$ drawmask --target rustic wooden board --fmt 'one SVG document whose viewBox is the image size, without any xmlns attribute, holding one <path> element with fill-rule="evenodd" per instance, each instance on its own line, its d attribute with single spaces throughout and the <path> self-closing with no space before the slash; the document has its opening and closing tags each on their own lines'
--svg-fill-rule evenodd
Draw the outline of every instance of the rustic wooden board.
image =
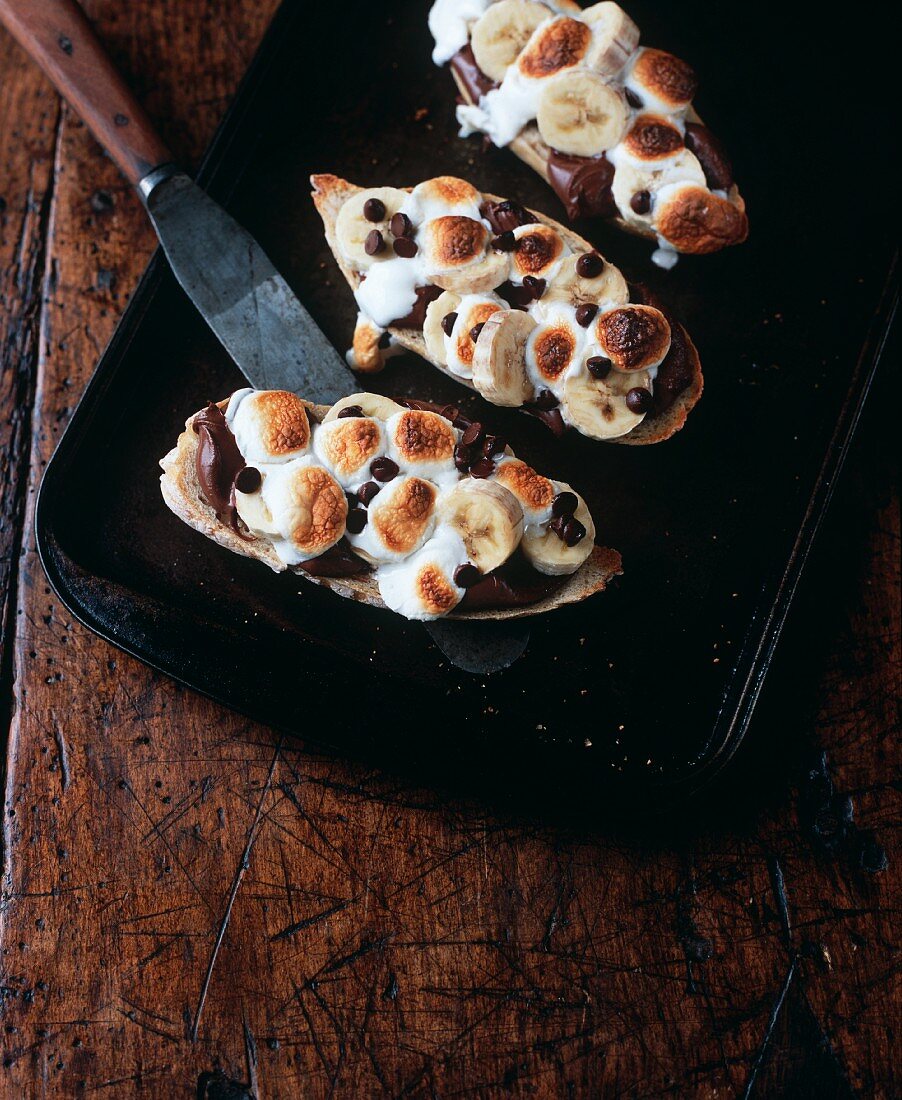
<svg viewBox="0 0 902 1100">
<path fill-rule="evenodd" d="M 39 475 L 153 247 L 141 210 L 102 152 L 5 36 L 0 36 L 0 293 L 2 300 L 0 575 L 4 603 L 3 722 L 9 729 L 0 969 L 3 1051 L 0 1091 L 11 1096 L 462 1096 L 891 1096 L 898 1014 L 897 890 L 894 710 L 899 684 L 899 527 L 886 413 L 877 401 L 819 549 L 751 738 L 724 784 L 681 822 L 616 836 L 580 836 L 537 820 L 516 820 L 349 763 L 319 758 L 153 674 L 74 624 L 47 586 L 34 551 L 31 520 Z M 184 160 L 196 163 L 275 6 L 250 0 L 123 3 L 94 0 L 88 11 L 171 145 Z"/>
</svg>

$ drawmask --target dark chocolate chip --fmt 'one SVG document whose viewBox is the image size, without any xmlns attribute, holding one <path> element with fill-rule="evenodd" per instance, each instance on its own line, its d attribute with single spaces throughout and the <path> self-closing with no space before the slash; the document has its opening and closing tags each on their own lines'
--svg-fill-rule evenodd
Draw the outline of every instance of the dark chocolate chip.
<svg viewBox="0 0 902 1100">
<path fill-rule="evenodd" d="M 395 238 L 392 246 L 395 253 L 402 258 L 411 258 L 417 254 L 418 248 L 417 244 L 411 238 L 404 236 L 400 236 Z"/>
<path fill-rule="evenodd" d="M 384 331 L 380 335 L 378 342 L 379 349 L 383 350 L 387 350 L 391 344 L 392 340 L 392 336 L 388 331 Z"/>
<path fill-rule="evenodd" d="M 450 405 L 445 405 L 440 411 L 439 415 L 453 423 L 460 415 L 460 410 L 456 406 Z"/>
<path fill-rule="evenodd" d="M 412 230 L 412 224 L 408 216 L 402 212 L 398 212 L 392 216 L 390 223 L 390 229 L 392 234 L 397 238 L 409 236 Z"/>
<path fill-rule="evenodd" d="M 491 245 L 494 250 L 504 252 L 512 252 L 516 247 L 516 238 L 511 230 L 507 230 L 496 237 L 491 241 Z"/>
<path fill-rule="evenodd" d="M 480 212 L 489 222 L 497 234 L 511 230 L 521 225 L 535 223 L 536 219 L 523 207 L 519 204 L 510 200 L 504 200 L 500 202 L 486 202 L 481 205 Z"/>
<path fill-rule="evenodd" d="M 548 530 L 556 534 L 559 538 L 563 539 L 563 529 L 567 522 L 567 517 L 554 517 L 548 524 Z"/>
<path fill-rule="evenodd" d="M 382 252 L 385 248 L 385 241 L 381 232 L 374 229 L 368 233 L 364 243 L 364 248 L 367 255 L 376 255 Z"/>
<path fill-rule="evenodd" d="M 243 493 L 248 494 L 256 492 L 260 487 L 262 483 L 262 476 L 260 472 L 257 468 L 250 466 L 245 466 L 237 475 L 235 482 L 235 486 L 237 490 Z"/>
<path fill-rule="evenodd" d="M 537 300 L 541 298 L 546 288 L 546 280 L 532 276 L 526 276 L 523 280 L 523 286 L 527 288 L 532 296 L 533 300 Z"/>
<path fill-rule="evenodd" d="M 587 532 L 585 526 L 579 521 L 574 518 L 570 518 L 563 528 L 561 536 L 563 540 L 568 547 L 573 547 L 585 537 Z"/>
<path fill-rule="evenodd" d="M 482 457 L 471 466 L 469 470 L 470 476 L 475 478 L 482 479 L 489 478 L 494 471 L 495 465 L 491 458 Z"/>
<path fill-rule="evenodd" d="M 534 404 L 541 410 L 547 410 L 555 408 L 559 405 L 559 400 L 549 389 L 544 389 L 539 391 L 535 399 Z"/>
<path fill-rule="evenodd" d="M 582 327 L 587 328 L 598 312 L 598 306 L 593 303 L 581 303 L 576 309 L 575 314 L 577 323 Z"/>
<path fill-rule="evenodd" d="M 628 408 L 636 414 L 649 412 L 652 407 L 653 401 L 652 395 L 648 389 L 640 387 L 635 387 L 628 391 L 626 397 L 626 403 Z"/>
<path fill-rule="evenodd" d="M 630 205 L 632 209 L 636 214 L 641 215 L 647 214 L 651 208 L 651 194 L 646 190 L 635 192 L 630 200 Z"/>
<path fill-rule="evenodd" d="M 467 563 L 457 567 L 454 573 L 454 580 L 457 585 L 462 588 L 467 589 L 478 583 L 481 579 L 482 575 L 477 567 L 471 563 Z"/>
<path fill-rule="evenodd" d="M 462 445 L 466 447 L 472 446 L 482 439 L 484 432 L 483 426 L 480 422 L 476 421 L 470 424 L 464 431 L 461 440 Z"/>
<path fill-rule="evenodd" d="M 475 343 L 478 339 L 481 333 L 484 326 L 484 322 L 480 322 L 472 327 L 470 331 L 470 336 L 471 340 Z"/>
<path fill-rule="evenodd" d="M 625 96 L 629 105 L 635 109 L 641 109 L 643 105 L 643 100 L 634 91 L 627 87 L 625 90 Z"/>
<path fill-rule="evenodd" d="M 601 275 L 604 270 L 604 261 L 601 256 L 594 252 L 582 254 L 577 261 L 576 268 L 578 275 L 584 278 L 596 278 Z"/>
<path fill-rule="evenodd" d="M 352 405 L 345 407 L 339 411 L 336 418 L 364 417 L 365 415 L 361 407 L 357 405 Z"/>
<path fill-rule="evenodd" d="M 552 503 L 552 514 L 554 518 L 572 516 L 578 506 L 578 499 L 574 493 L 567 491 L 563 491 L 554 497 Z"/>
<path fill-rule="evenodd" d="M 610 360 L 601 356 L 590 356 L 586 362 L 586 366 L 590 374 L 597 379 L 603 379 L 607 377 L 612 368 L 612 364 Z"/>
<path fill-rule="evenodd" d="M 370 471 L 373 477 L 378 481 L 384 483 L 391 481 L 398 475 L 399 471 L 398 465 L 388 457 L 383 456 L 373 460 L 370 466 Z"/>
<path fill-rule="evenodd" d="M 376 481 L 368 481 L 357 490 L 357 497 L 361 504 L 367 507 L 370 502 L 381 490 L 381 486 Z"/>
<path fill-rule="evenodd" d="M 472 459 L 472 453 L 470 449 L 459 443 L 454 447 L 454 463 L 457 470 L 463 473 L 468 473 Z"/>
<path fill-rule="evenodd" d="M 502 454 L 507 446 L 507 442 L 501 437 L 494 435 L 487 435 L 483 443 L 482 452 L 485 457 L 491 457 Z"/>
<path fill-rule="evenodd" d="M 363 530 L 367 523 L 367 514 L 365 510 L 361 508 L 355 508 L 348 512 L 346 523 L 346 529 L 352 534 L 360 534 Z"/>
<path fill-rule="evenodd" d="M 371 222 L 380 222 L 385 218 L 386 212 L 386 208 L 383 202 L 376 198 L 370 198 L 364 203 L 363 211 L 364 217 Z"/>
<path fill-rule="evenodd" d="M 441 326 L 446 336 L 450 337 L 458 316 L 457 312 L 452 312 L 442 317 Z"/>
</svg>

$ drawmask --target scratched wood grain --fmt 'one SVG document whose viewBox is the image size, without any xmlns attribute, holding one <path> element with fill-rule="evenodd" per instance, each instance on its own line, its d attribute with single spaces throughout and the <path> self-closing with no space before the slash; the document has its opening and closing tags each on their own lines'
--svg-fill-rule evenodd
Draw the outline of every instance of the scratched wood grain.
<svg viewBox="0 0 902 1100">
<path fill-rule="evenodd" d="M 2 298 L 0 570 L 3 604 L 2 721 L 8 730 L 0 971 L 3 1052 L 0 1094 L 12 1096 L 225 1097 L 892 1096 L 898 1051 L 898 883 L 895 704 L 899 683 L 899 528 L 890 449 L 875 405 L 808 578 L 754 732 L 730 778 L 680 823 L 616 836 L 580 836 L 536 822 L 508 819 L 353 764 L 311 756 L 145 669 L 75 624 L 48 588 L 35 555 L 30 523 L 39 475 L 153 247 L 140 208 L 101 151 L 5 36 L 0 36 L 0 294 Z M 254 0 L 94 1 L 88 10 L 165 137 L 183 160 L 197 161 L 275 5 Z"/>
</svg>

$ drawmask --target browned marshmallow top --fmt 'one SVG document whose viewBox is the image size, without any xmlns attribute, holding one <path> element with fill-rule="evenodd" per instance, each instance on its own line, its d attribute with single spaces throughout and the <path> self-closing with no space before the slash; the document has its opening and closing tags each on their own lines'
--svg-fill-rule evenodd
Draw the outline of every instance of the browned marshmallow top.
<svg viewBox="0 0 902 1100">
<path fill-rule="evenodd" d="M 406 480 L 383 505 L 377 496 L 375 506 L 370 507 L 370 521 L 386 549 L 393 553 L 406 554 L 415 549 L 428 525 L 435 505 L 437 491 L 435 485 L 419 478 L 413 477 Z"/>
<path fill-rule="evenodd" d="M 562 18 L 552 22 L 532 39 L 520 56 L 519 65 L 521 72 L 528 77 L 544 78 L 576 64 L 582 59 L 588 49 L 591 39 L 591 30 L 583 21 L 567 18 Z"/>
<path fill-rule="evenodd" d="M 630 372 L 658 365 L 662 361 L 670 347 L 670 326 L 663 314 L 652 307 L 636 305 L 609 310 L 600 316 L 596 323 L 596 338 L 605 355 L 618 370 Z"/>
</svg>

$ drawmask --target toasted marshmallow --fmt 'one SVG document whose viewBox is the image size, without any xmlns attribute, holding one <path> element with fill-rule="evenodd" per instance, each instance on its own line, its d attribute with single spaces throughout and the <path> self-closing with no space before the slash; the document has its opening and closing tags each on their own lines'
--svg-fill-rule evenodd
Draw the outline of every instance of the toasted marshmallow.
<svg viewBox="0 0 902 1100">
<path fill-rule="evenodd" d="M 668 353 L 671 341 L 670 325 L 662 313 L 653 307 L 641 305 L 630 305 L 609 310 L 599 315 L 594 326 L 594 333 L 602 355 L 609 360 L 618 371 L 628 372 L 651 369 L 658 366 Z"/>
<path fill-rule="evenodd" d="M 511 282 L 520 285 L 527 276 L 543 279 L 547 282 L 553 279 L 560 269 L 563 258 L 569 254 L 570 250 L 561 237 L 550 227 L 536 223 L 519 226 L 512 231 L 517 245 L 511 254 Z"/>
<path fill-rule="evenodd" d="M 419 548 L 430 537 L 435 525 L 436 487 L 429 482 L 417 477 L 399 477 L 385 486 L 372 500 L 368 508 L 368 522 L 359 534 L 348 533 L 348 540 L 357 552 L 371 562 L 388 562 L 401 560 Z"/>
<path fill-rule="evenodd" d="M 727 198 L 710 191 L 702 184 L 677 184 L 662 188 L 659 193 L 655 213 L 655 226 L 661 244 L 669 245 L 681 252 L 700 254 L 716 251 L 727 245 L 739 243 L 747 237 L 748 223 L 744 210 L 730 202 Z"/>
<path fill-rule="evenodd" d="M 277 555 L 288 564 L 295 564 L 317 557 L 336 543 L 344 533 L 348 506 L 344 491 L 329 471 L 308 459 L 268 469 L 261 490 L 264 518 L 267 510 L 271 519 L 271 536 Z"/>
<path fill-rule="evenodd" d="M 525 362 L 527 373 L 538 390 L 547 389 L 556 391 L 571 372 L 579 369 L 582 359 L 582 352 L 586 339 L 586 331 L 576 323 L 571 310 L 564 305 L 529 334 L 525 351 Z"/>
<path fill-rule="evenodd" d="M 649 114 L 642 114 L 637 117 L 623 141 L 623 149 L 634 161 L 640 164 L 652 163 L 656 165 L 673 157 L 684 148 L 684 136 L 680 129 L 665 117 Z"/>
<path fill-rule="evenodd" d="M 655 224 L 657 212 L 658 195 L 664 188 L 676 184 L 689 184 L 705 187 L 704 173 L 698 160 L 688 149 L 683 148 L 661 162 L 638 162 L 621 146 L 613 151 L 611 158 L 615 166 L 612 193 L 620 216 L 628 223 L 646 228 Z M 641 192 L 648 192 L 649 202 L 637 208 L 633 203 L 633 198 Z"/>
<path fill-rule="evenodd" d="M 231 396 L 225 416 L 243 457 L 249 465 L 287 462 L 307 453 L 311 438 L 311 429 L 305 405 L 296 394 L 281 390 L 259 391 L 244 388 Z"/>
<path fill-rule="evenodd" d="M 378 580 L 380 595 L 388 607 L 410 619 L 431 620 L 445 615 L 457 605 L 463 597 L 465 590 L 455 583 L 454 577 L 456 569 L 467 561 L 465 548 L 459 535 L 446 529 L 441 530 L 422 547 L 401 563 L 386 565 L 379 569 Z"/>
<path fill-rule="evenodd" d="M 466 378 L 472 377 L 472 368 L 475 349 L 474 330 L 483 323 L 494 313 L 507 308 L 506 304 L 497 298 L 478 295 L 467 295 L 462 298 L 456 309 L 457 317 L 450 335 L 445 341 L 447 363 L 448 369 L 458 376 Z"/>
<path fill-rule="evenodd" d="M 318 426 L 314 433 L 313 446 L 316 455 L 344 488 L 356 488 L 369 479 L 369 466 L 371 461 L 383 453 L 386 447 L 383 429 L 377 420 L 368 417 L 344 417 Z"/>
<path fill-rule="evenodd" d="M 552 503 L 556 491 L 553 483 L 524 462 L 514 458 L 503 457 L 497 465 L 494 477 L 518 499 L 523 510 L 525 525 L 543 524 L 550 520 Z"/>
<path fill-rule="evenodd" d="M 420 234 L 423 260 L 427 270 L 432 273 L 456 271 L 481 261 L 485 255 L 489 239 L 489 232 L 482 222 L 470 217 L 457 215 L 445 215 L 433 219 L 425 224 Z"/>
<path fill-rule="evenodd" d="M 697 76 L 687 63 L 667 52 L 655 49 L 643 48 L 638 51 L 630 67 L 626 80 L 626 87 L 640 99 L 645 109 L 665 113 L 681 111 L 691 103 L 697 88 Z"/>
<path fill-rule="evenodd" d="M 385 425 L 388 454 L 397 464 L 403 473 L 419 475 L 443 484 L 457 479 L 458 475 L 453 463 L 453 453 L 458 436 L 449 421 L 435 412 L 416 410 L 406 410 L 388 419 Z"/>
<path fill-rule="evenodd" d="M 480 221 L 481 217 L 480 210 L 482 199 L 480 192 L 467 181 L 451 176 L 439 176 L 422 182 L 413 188 L 402 209 L 410 218 L 414 225 L 422 225 L 444 216 L 454 215 Z"/>
<path fill-rule="evenodd" d="M 536 80 L 548 78 L 563 70 L 577 65 L 587 53 L 592 40 L 592 32 L 586 22 L 562 16 L 541 24 L 535 31 L 521 53 L 517 62 L 518 69 L 525 77 Z"/>
</svg>

